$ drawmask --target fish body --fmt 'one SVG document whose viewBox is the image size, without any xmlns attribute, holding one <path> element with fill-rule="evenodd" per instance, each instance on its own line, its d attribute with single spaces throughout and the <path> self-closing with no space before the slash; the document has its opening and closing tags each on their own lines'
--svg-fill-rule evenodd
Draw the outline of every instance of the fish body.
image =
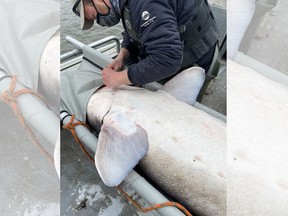
<svg viewBox="0 0 288 216">
<path fill-rule="evenodd" d="M 87 112 L 88 119 L 91 125 L 101 128 L 95 159 L 98 171 L 104 182 L 110 186 L 118 185 L 123 179 L 118 179 L 112 174 L 118 169 L 126 170 L 125 166 L 129 166 L 129 161 L 133 155 L 140 154 L 146 155 L 140 162 L 139 166 L 147 176 L 159 185 L 165 192 L 174 197 L 198 215 L 226 215 L 226 184 L 225 180 L 226 158 L 226 124 L 221 120 L 217 119 L 202 111 L 176 99 L 166 91 L 161 90 L 154 92 L 142 88 L 127 86 L 121 86 L 117 88 L 104 88 L 97 90 L 88 103 Z M 134 145 L 138 145 L 137 149 L 142 148 L 142 153 L 134 151 Z M 100 163 L 104 160 L 109 160 L 109 165 Z M 119 162 L 122 158 L 127 158 L 126 163 Z M 111 171 L 111 175 L 106 173 L 107 169 Z M 128 137 L 133 137 L 130 144 Z M 113 154 L 113 148 L 118 152 Z M 130 146 L 128 149 L 122 145 Z M 129 169 L 124 176 L 129 174 Z M 122 167 L 117 167 L 120 163 Z"/>
</svg>

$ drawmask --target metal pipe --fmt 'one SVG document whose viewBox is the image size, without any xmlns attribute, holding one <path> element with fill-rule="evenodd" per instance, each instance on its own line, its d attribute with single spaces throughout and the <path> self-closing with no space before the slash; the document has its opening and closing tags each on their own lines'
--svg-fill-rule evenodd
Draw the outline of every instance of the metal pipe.
<svg viewBox="0 0 288 216">
<path fill-rule="evenodd" d="M 266 65 L 240 52 L 239 52 L 236 54 L 235 61 L 238 63 L 242 65 L 246 66 L 267 77 L 275 81 L 283 84 L 287 86 L 288 86 L 288 76 Z"/>
<path fill-rule="evenodd" d="M 226 116 L 206 106 L 198 102 L 196 102 L 194 106 L 196 108 L 206 112 L 207 113 L 212 116 L 221 120 L 225 122 L 227 122 L 226 117 Z"/>
<path fill-rule="evenodd" d="M 162 203 L 170 201 L 166 198 L 157 190 L 142 177 L 136 172 L 133 169 L 124 181 L 131 188 L 145 200 L 151 205 Z M 94 134 L 89 131 L 85 126 L 79 125 L 75 127 L 76 133 L 82 143 L 83 143 L 95 153 L 97 148 L 97 139 Z M 180 210 L 175 207 L 164 207 L 156 210 L 157 212 L 164 216 L 185 216 Z M 71 117 L 67 111 L 65 111 L 60 114 L 60 118 L 64 125 L 68 123 L 71 119 Z M 78 121 L 77 119 L 74 119 L 74 123 Z"/>
<path fill-rule="evenodd" d="M 66 36 L 65 39 L 72 44 L 78 49 L 82 49 L 82 47 L 84 44 L 76 39 L 70 36 Z"/>
<path fill-rule="evenodd" d="M 63 54 L 60 56 L 60 60 L 63 61 L 70 58 L 71 57 L 78 55 L 82 53 L 82 47 L 84 44 L 70 36 L 66 36 L 65 39 L 76 47 L 78 48 Z M 120 49 L 120 40 L 115 36 L 109 36 L 91 43 L 86 46 L 88 46 L 94 48 L 98 46 L 100 46 L 111 41 L 115 41 L 116 45 L 116 52 L 119 53 Z"/>
<path fill-rule="evenodd" d="M 84 142 L 86 146 L 90 148 L 93 152 L 96 152 L 96 148 L 98 140 L 97 139 L 94 134 L 91 133 L 89 129 L 84 126 L 80 125 L 75 127 L 75 130 L 78 137 L 83 144 Z M 71 120 L 71 115 L 66 111 L 62 111 L 60 115 L 60 118 L 64 126 L 65 125 Z M 80 122 L 76 119 L 74 119 L 73 123 Z"/>
<path fill-rule="evenodd" d="M 157 190 L 150 184 L 141 176 L 136 172 L 133 169 L 124 181 L 129 187 L 134 189 L 136 192 L 138 194 L 150 204 L 151 206 L 157 204 L 162 203 L 170 201 L 166 198 Z M 175 207 L 166 207 L 155 210 L 161 215 L 166 216 L 184 216 L 185 214 Z"/>
<path fill-rule="evenodd" d="M 22 113 L 25 120 L 37 130 L 55 147 L 57 139 L 59 132 L 60 134 L 59 127 L 59 118 L 49 109 L 48 109 L 46 105 L 33 95 L 29 94 L 23 94 L 17 97 L 17 103 Z M 7 77 L 6 73 L 0 70 L 0 95 L 9 88 L 11 81 L 12 77 Z M 26 87 L 17 81 L 15 88 L 15 91 L 25 88 Z"/>
<path fill-rule="evenodd" d="M 226 116 L 206 106 L 198 102 L 197 101 L 194 105 L 194 107 L 203 111 L 204 111 L 214 117 L 220 119 L 225 122 L 226 122 Z M 164 86 L 157 82 L 153 82 L 151 83 L 145 84 L 144 87 L 145 88 L 152 91 L 156 91 L 162 88 Z"/>
</svg>

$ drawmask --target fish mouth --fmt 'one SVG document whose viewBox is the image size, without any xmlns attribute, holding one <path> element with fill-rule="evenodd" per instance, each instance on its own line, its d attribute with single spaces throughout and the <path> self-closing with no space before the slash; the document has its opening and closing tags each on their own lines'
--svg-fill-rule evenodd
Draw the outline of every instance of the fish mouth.
<svg viewBox="0 0 288 216">
<path fill-rule="evenodd" d="M 104 84 L 102 85 L 96 89 L 94 93 L 95 93 L 104 88 L 105 87 L 106 87 Z"/>
</svg>

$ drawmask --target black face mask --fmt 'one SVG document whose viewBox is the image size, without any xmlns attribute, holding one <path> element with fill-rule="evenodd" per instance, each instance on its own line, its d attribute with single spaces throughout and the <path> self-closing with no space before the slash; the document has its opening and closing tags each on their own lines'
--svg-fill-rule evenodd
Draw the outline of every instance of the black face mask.
<svg viewBox="0 0 288 216">
<path fill-rule="evenodd" d="M 112 5 L 112 8 L 108 8 L 110 7 L 103 1 L 106 6 L 107 6 L 108 10 L 109 10 L 107 14 L 104 15 L 104 14 L 99 13 L 99 12 L 95 6 L 94 4 L 94 6 L 97 12 L 97 16 L 96 21 L 100 26 L 110 27 L 115 25 L 119 23 L 120 19 L 120 17 L 117 12 L 115 8 Z"/>
</svg>

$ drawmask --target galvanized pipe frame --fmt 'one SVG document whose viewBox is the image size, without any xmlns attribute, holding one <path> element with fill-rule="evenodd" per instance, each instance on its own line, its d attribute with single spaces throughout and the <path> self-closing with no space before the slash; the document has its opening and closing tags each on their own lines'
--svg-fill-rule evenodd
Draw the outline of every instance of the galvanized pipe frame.
<svg viewBox="0 0 288 216">
<path fill-rule="evenodd" d="M 60 56 L 60 60 L 61 62 L 66 60 L 72 57 L 82 54 L 81 44 L 80 44 L 73 38 L 69 36 L 67 36 L 64 38 L 78 48 L 63 54 Z M 91 43 L 86 46 L 88 46 L 94 48 L 95 48 L 113 41 L 116 43 L 116 52 L 119 53 L 120 49 L 120 40 L 115 36 L 108 36 L 104 38 Z"/>
<path fill-rule="evenodd" d="M 288 87 L 288 77 L 287 75 L 276 70 L 266 65 L 247 55 L 241 52 L 238 52 L 235 57 L 234 61 L 244 66 L 246 66 L 252 69 L 270 79 L 285 85 Z"/>
</svg>

